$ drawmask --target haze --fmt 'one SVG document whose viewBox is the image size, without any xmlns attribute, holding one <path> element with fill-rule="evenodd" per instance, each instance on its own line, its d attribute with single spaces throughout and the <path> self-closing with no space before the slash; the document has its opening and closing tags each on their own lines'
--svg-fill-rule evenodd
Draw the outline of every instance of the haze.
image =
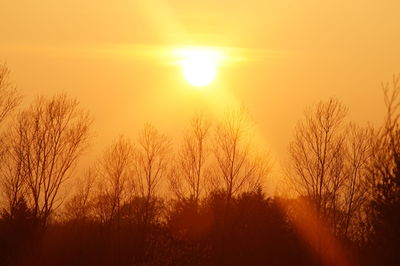
<svg viewBox="0 0 400 266">
<path fill-rule="evenodd" d="M 399 72 L 400 52 L 399 18 L 400 2 L 395 0 L 375 1 L 195 1 L 88 1 L 22 1 L 2 1 L 0 21 L 0 56 L 12 71 L 11 78 L 25 97 L 25 103 L 40 94 L 50 95 L 63 91 L 76 98 L 95 116 L 96 148 L 104 147 L 119 134 L 133 135 L 146 122 L 152 122 L 162 131 L 172 136 L 179 135 L 193 114 L 197 111 L 238 104 L 246 106 L 274 159 L 278 162 L 284 158 L 295 122 L 301 118 L 305 107 L 321 99 L 336 96 L 350 107 L 350 118 L 362 122 L 380 123 L 384 112 L 380 83 L 391 79 L 392 75 Z M 228 51 L 235 60 L 221 67 L 217 79 L 212 86 L 222 88 L 229 97 L 216 99 L 214 95 L 193 90 L 183 78 L 179 68 L 168 54 L 169 49 L 187 45 L 219 47 Z"/>
</svg>

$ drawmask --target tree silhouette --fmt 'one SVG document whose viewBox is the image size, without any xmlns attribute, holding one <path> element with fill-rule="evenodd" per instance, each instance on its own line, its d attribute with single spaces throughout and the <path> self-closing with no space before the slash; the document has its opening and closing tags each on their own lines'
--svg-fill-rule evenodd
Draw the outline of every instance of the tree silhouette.
<svg viewBox="0 0 400 266">
<path fill-rule="evenodd" d="M 221 186 L 229 202 L 234 195 L 244 191 L 255 191 L 260 187 L 262 178 L 267 176 L 268 172 L 268 159 L 256 155 L 250 144 L 251 132 L 248 118 L 243 110 L 233 110 L 226 113 L 223 121 L 217 127 L 215 133 L 215 142 L 213 148 L 214 155 L 216 160 L 216 168 L 214 173 L 214 177 L 218 186 Z"/>
<path fill-rule="evenodd" d="M 123 137 L 119 137 L 105 152 L 102 158 L 98 164 L 96 172 L 99 180 L 101 180 L 100 191 L 97 199 L 99 200 L 97 206 L 103 210 L 101 213 L 106 216 L 101 219 L 109 223 L 115 219 L 119 222 L 121 213 L 120 214 L 122 206 L 128 202 L 131 194 L 132 194 L 132 188 L 129 188 L 129 182 L 132 178 L 133 154 L 134 150 L 133 145 L 129 140 Z"/>
<path fill-rule="evenodd" d="M 9 138 L 2 133 L 0 144 L 0 158 L 2 159 L 1 168 L 4 176 L 1 181 L 1 187 L 7 198 L 8 204 L 8 211 L 13 213 L 13 208 L 15 208 L 20 200 L 23 188 L 21 174 L 16 170 L 14 175 L 14 169 L 10 169 L 10 160 L 6 154 L 7 154 L 10 148 Z M 6 64 L 4 62 L 0 67 L 0 124 L 2 125 L 7 116 L 18 106 L 21 101 L 21 97 L 10 81 L 10 72 Z"/>
<path fill-rule="evenodd" d="M 311 199 L 316 208 L 320 218 L 330 220 L 335 231 L 337 224 L 336 216 L 339 209 L 341 189 L 344 183 L 345 177 L 345 164 L 344 160 L 345 150 L 345 138 L 344 134 L 343 121 L 347 113 L 347 109 L 336 99 L 330 99 L 327 101 L 318 103 L 305 112 L 305 120 L 297 124 L 294 139 L 289 145 L 290 167 L 290 179 L 296 190 L 299 195 L 305 195 Z"/>
<path fill-rule="evenodd" d="M 96 174 L 94 168 L 90 168 L 85 171 L 82 179 L 77 180 L 77 184 L 74 191 L 72 197 L 65 202 L 64 211 L 63 213 L 66 220 L 73 221 L 81 221 L 86 219 L 93 218 L 93 202 L 94 192 L 96 183 Z"/>
<path fill-rule="evenodd" d="M 37 230 L 36 230 L 39 220 L 34 215 L 32 211 L 28 206 L 26 200 L 23 198 L 19 198 L 11 211 L 4 209 L 2 215 L 2 219 L 0 222 L 0 255 L 2 258 L 2 263 L 12 265 L 15 263 L 23 263 L 23 256 L 31 250 L 32 250 L 34 242 L 36 238 Z"/>
<path fill-rule="evenodd" d="M 80 156 L 87 146 L 89 137 L 89 129 L 91 122 L 88 113 L 80 109 L 76 100 L 69 99 L 65 94 L 51 98 L 40 97 L 28 108 L 20 112 L 16 120 L 10 136 L 12 145 L 9 149 L 8 155 L 14 167 L 10 182 L 21 182 L 21 175 L 23 184 L 26 188 L 26 192 L 24 196 L 28 199 L 29 205 L 33 210 L 35 217 L 40 218 L 45 227 L 52 212 L 59 202 L 58 194 L 62 185 L 71 175 L 72 171 Z M 19 185 L 15 183 L 14 187 Z"/>
<path fill-rule="evenodd" d="M 10 71 L 4 62 L 0 67 L 0 123 L 4 121 L 4 120 L 20 103 L 22 99 L 17 90 L 15 86 L 13 86 L 10 80 Z"/>
<path fill-rule="evenodd" d="M 372 151 L 372 147 L 371 143 L 373 138 L 371 129 L 367 128 L 363 128 L 352 123 L 348 127 L 346 137 L 345 171 L 346 177 L 344 181 L 343 194 L 343 208 L 344 216 L 341 229 L 343 236 L 345 239 L 349 238 L 353 240 L 363 238 L 361 231 L 358 227 L 358 222 L 365 220 L 364 209 L 368 201 L 368 184 L 369 168 Z"/>
<path fill-rule="evenodd" d="M 205 191 L 209 175 L 208 169 L 206 168 L 210 160 L 210 146 L 209 148 L 210 122 L 202 115 L 196 115 L 191 121 L 190 129 L 187 131 L 177 158 L 176 167 L 172 172 L 170 176 L 170 188 L 179 199 L 191 199 L 195 202 L 198 202 L 200 198 Z"/>
<path fill-rule="evenodd" d="M 398 248 L 400 244 L 400 146 L 399 102 L 400 84 L 400 75 L 394 76 L 392 84 L 384 84 L 383 87 L 387 112 L 385 122 L 383 126 L 377 134 L 377 137 L 373 147 L 374 150 L 371 170 L 373 186 L 373 191 L 371 204 L 372 208 L 371 220 L 372 232 L 369 240 L 372 253 L 376 254 L 379 262 L 386 265 L 399 265 L 400 261 L 400 256 L 398 252 Z"/>
</svg>

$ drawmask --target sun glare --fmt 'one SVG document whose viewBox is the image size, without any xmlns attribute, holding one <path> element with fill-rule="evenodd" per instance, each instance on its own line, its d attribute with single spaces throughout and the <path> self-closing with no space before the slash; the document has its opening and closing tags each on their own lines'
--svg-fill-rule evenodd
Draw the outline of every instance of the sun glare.
<svg viewBox="0 0 400 266">
<path fill-rule="evenodd" d="M 179 53 L 182 59 L 180 62 L 181 64 L 183 75 L 187 82 L 196 87 L 203 87 L 209 84 L 216 78 L 218 67 L 219 60 L 221 56 L 217 51 L 209 49 L 195 48 L 190 49 L 183 49 L 179 51 Z"/>
</svg>

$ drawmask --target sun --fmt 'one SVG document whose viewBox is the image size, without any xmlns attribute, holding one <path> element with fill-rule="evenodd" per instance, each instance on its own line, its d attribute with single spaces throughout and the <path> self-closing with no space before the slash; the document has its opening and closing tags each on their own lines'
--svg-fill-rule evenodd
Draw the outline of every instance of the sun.
<svg viewBox="0 0 400 266">
<path fill-rule="evenodd" d="M 216 79 L 218 64 L 220 56 L 218 52 L 210 49 L 194 48 L 190 49 L 184 49 L 180 51 L 180 53 L 182 58 L 181 63 L 182 71 L 183 75 L 187 82 L 196 87 L 202 87 L 206 86 Z"/>
</svg>

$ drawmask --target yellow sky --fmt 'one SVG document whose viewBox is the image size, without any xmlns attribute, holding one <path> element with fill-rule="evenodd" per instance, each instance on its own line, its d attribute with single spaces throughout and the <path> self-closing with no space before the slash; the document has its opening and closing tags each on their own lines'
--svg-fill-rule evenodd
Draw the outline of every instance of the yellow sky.
<svg viewBox="0 0 400 266">
<path fill-rule="evenodd" d="M 211 0 L 196 1 L 180 0 L 167 1 L 157 0 L 127 0 L 115 1 L 81 0 L 58 1 L 0 0 L 0 60 L 5 60 L 12 72 L 12 79 L 29 101 L 34 95 L 64 92 L 79 99 L 83 105 L 91 110 L 96 120 L 97 144 L 106 144 L 119 134 L 134 134 L 144 122 L 151 121 L 163 131 L 172 135 L 187 126 L 187 121 L 195 111 L 212 108 L 218 100 L 213 92 L 202 93 L 194 90 L 183 79 L 179 69 L 165 53 L 171 47 L 189 45 L 223 47 L 232 57 L 243 58 L 221 67 L 218 78 L 210 89 L 221 90 L 228 96 L 218 103 L 219 107 L 232 105 L 231 101 L 245 105 L 255 120 L 258 129 L 278 162 L 284 155 L 295 124 L 302 116 L 302 111 L 308 104 L 335 95 L 350 107 L 351 118 L 363 122 L 380 122 L 383 112 L 380 82 L 391 80 L 392 74 L 400 72 L 400 0 L 369 1 L 341 0 L 332 1 L 304 0 L 259 1 Z"/>
</svg>

